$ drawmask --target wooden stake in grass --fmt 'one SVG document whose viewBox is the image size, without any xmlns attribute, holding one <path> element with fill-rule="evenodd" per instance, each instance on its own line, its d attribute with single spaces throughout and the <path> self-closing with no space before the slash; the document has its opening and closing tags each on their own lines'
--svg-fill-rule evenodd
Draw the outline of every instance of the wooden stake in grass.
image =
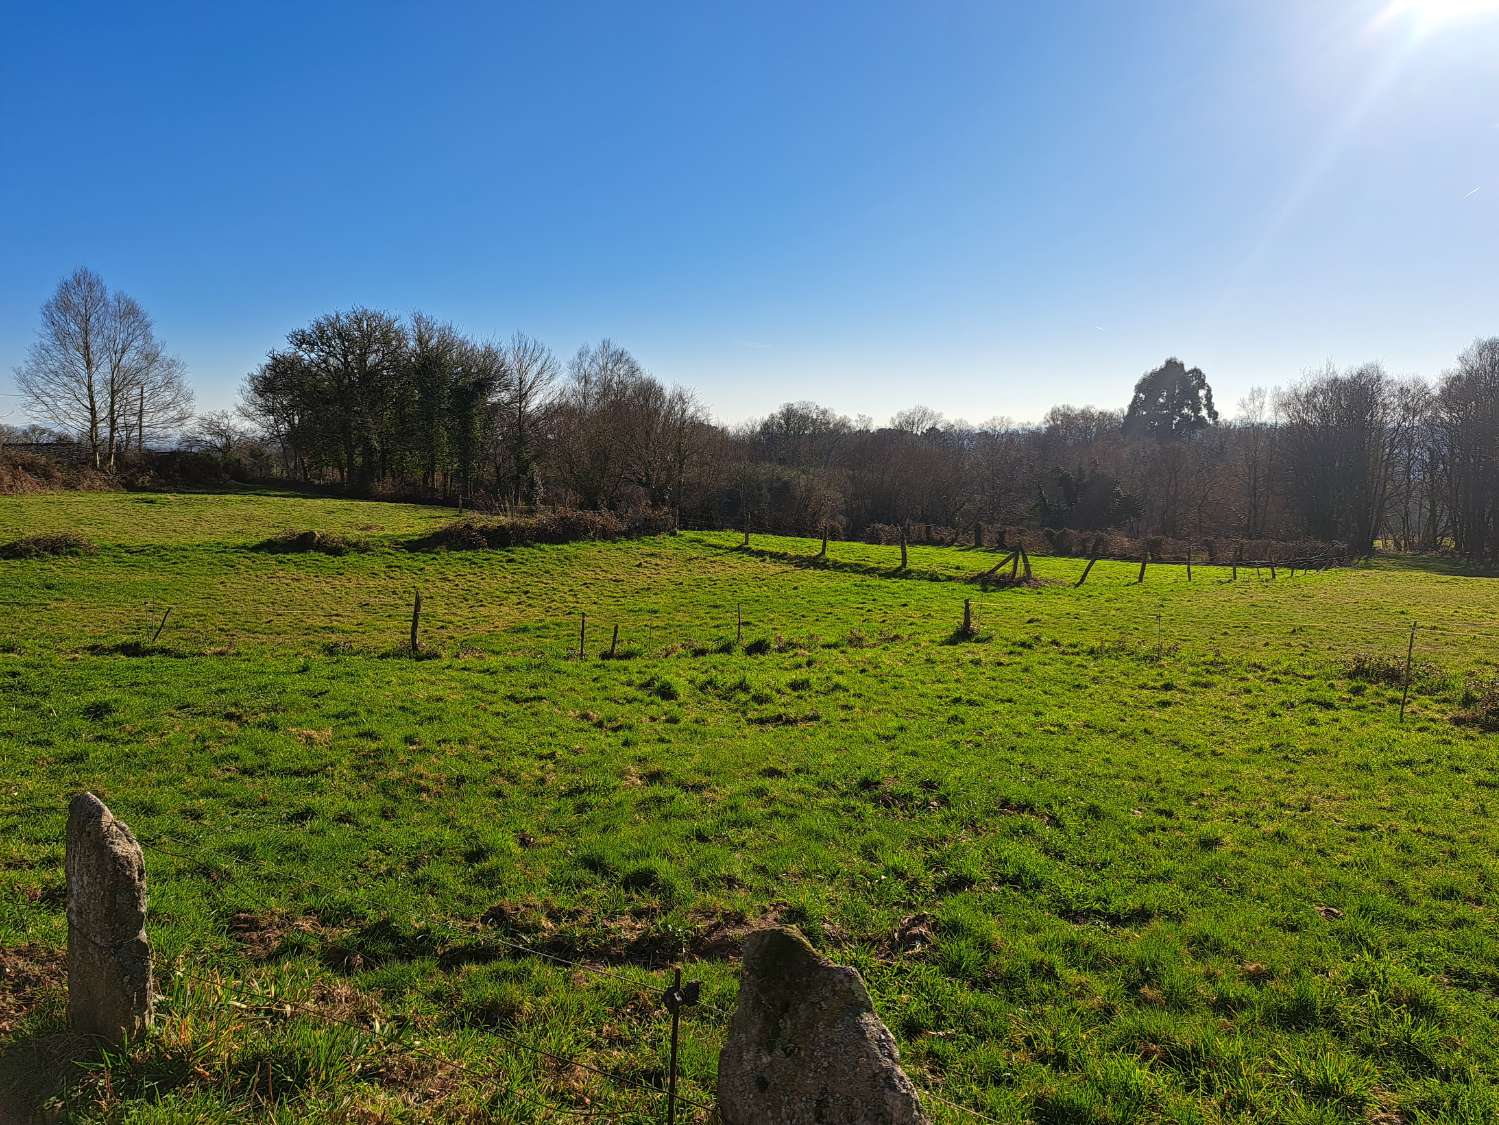
<svg viewBox="0 0 1499 1125">
<path fill-rule="evenodd" d="M 167 607 L 160 622 L 157 627 L 149 643 L 153 645 L 155 644 L 165 626 L 170 615 L 173 607 Z"/>
<path fill-rule="evenodd" d="M 908 530 L 906 524 L 902 523 L 900 531 L 900 550 L 901 560 L 899 569 L 903 571 L 908 567 Z"/>
<path fill-rule="evenodd" d="M 972 607 L 971 599 L 965 599 L 964 603 L 963 618 L 961 633 L 965 637 L 973 636 Z"/>
<path fill-rule="evenodd" d="M 976 521 L 974 525 L 974 547 L 977 549 L 983 547 L 983 530 L 981 522 Z"/>
<path fill-rule="evenodd" d="M 1142 552 L 1140 562 L 1139 571 L 1137 577 L 1136 584 L 1142 584 L 1146 573 L 1148 558 L 1148 546 L 1142 544 Z"/>
<path fill-rule="evenodd" d="M 829 529 L 827 524 L 823 524 L 821 530 L 821 545 L 817 558 L 826 560 L 828 551 Z"/>
<path fill-rule="evenodd" d="M 750 545 L 750 521 L 747 508 L 744 515 L 743 528 L 743 537 L 741 546 L 747 549 Z"/>
<path fill-rule="evenodd" d="M 410 650 L 413 655 L 419 653 L 419 634 L 422 599 L 419 588 L 415 593 L 410 631 Z"/>
<path fill-rule="evenodd" d="M 1101 541 L 1101 537 L 1095 537 L 1090 548 L 1090 556 L 1083 572 L 1075 584 L 1075 588 L 1081 587 L 1087 579 L 1090 572 L 1097 560 L 1100 552 Z"/>
<path fill-rule="evenodd" d="M 1188 582 L 1192 581 L 1192 551 L 1190 547 L 1186 551 L 1186 574 Z"/>
<path fill-rule="evenodd" d="M 585 650 L 586 626 L 586 613 L 580 613 L 580 623 L 577 656 L 580 660 L 584 658 Z"/>
<path fill-rule="evenodd" d="M 743 620 L 742 607 L 742 603 L 739 603 L 736 608 L 736 645 L 742 643 Z"/>
<path fill-rule="evenodd" d="M 1402 697 L 1400 711 L 1400 720 L 1403 724 L 1410 689 L 1413 653 L 1417 625 L 1413 622 L 1410 628 L 1407 657 L 1405 665 Z"/>
<path fill-rule="evenodd" d="M 1028 582 L 1032 580 L 1032 572 L 1028 554 L 1022 544 L 1018 549 L 1020 559 L 1023 565 L 1024 573 L 1024 579 Z"/>
<path fill-rule="evenodd" d="M 619 627 L 617 623 L 613 627 L 613 632 L 610 646 L 608 652 L 609 659 L 613 659 L 616 657 L 617 645 L 619 637 Z"/>
<path fill-rule="evenodd" d="M 1012 563 L 1015 556 L 1015 552 L 1011 551 L 1000 558 L 998 562 L 987 571 L 978 576 L 978 581 L 985 583 L 1006 565 Z"/>
</svg>

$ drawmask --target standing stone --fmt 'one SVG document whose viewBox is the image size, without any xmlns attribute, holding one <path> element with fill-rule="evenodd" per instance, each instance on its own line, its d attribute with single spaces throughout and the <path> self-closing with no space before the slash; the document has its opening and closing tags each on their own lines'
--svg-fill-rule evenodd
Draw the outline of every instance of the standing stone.
<svg viewBox="0 0 1499 1125">
<path fill-rule="evenodd" d="M 114 1046 L 150 1026 L 153 995 L 150 951 L 144 927 L 147 901 L 142 849 L 127 827 L 92 793 L 77 795 L 70 804 L 66 841 L 69 998 L 69 1020 L 74 1031 L 101 1037 Z"/>
<path fill-rule="evenodd" d="M 757 931 L 745 941 L 739 998 L 727 1041 L 719 1056 L 718 1093 L 723 1125 L 928 1125 L 914 1088 L 899 1066 L 897 1045 L 875 1011 L 858 972 L 821 959 L 797 931 L 779 928 Z"/>
</svg>

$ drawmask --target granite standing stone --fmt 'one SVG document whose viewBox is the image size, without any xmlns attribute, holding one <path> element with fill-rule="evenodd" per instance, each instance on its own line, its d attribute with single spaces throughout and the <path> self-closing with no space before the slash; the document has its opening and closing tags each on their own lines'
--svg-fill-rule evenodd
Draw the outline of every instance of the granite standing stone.
<svg viewBox="0 0 1499 1125">
<path fill-rule="evenodd" d="M 142 849 L 127 827 L 92 793 L 82 793 L 70 805 L 66 841 L 69 1001 L 69 1019 L 74 1031 L 101 1037 L 114 1046 L 150 1026 L 153 997 L 151 958 L 145 928 L 147 899 Z"/>
<path fill-rule="evenodd" d="M 822 960 L 798 932 L 777 928 L 759 931 L 745 941 L 739 999 L 727 1041 L 719 1056 L 718 1092 L 723 1125 L 928 1125 L 914 1088 L 899 1066 L 897 1045 L 873 1009 L 867 990 L 856 971 Z"/>
</svg>

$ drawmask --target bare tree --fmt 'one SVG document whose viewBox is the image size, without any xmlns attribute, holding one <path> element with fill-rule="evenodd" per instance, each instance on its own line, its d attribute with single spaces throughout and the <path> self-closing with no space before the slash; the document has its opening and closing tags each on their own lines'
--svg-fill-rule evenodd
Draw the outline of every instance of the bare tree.
<svg viewBox="0 0 1499 1125">
<path fill-rule="evenodd" d="M 186 435 L 189 447 L 212 452 L 223 458 L 231 456 L 236 449 L 251 438 L 251 434 L 237 420 L 235 413 L 220 409 L 200 415 Z"/>
<path fill-rule="evenodd" d="M 64 280 L 42 309 L 42 327 L 25 363 L 18 372 L 18 382 L 29 409 L 69 431 L 83 435 L 96 468 L 114 468 L 118 453 L 133 446 L 142 451 L 149 440 L 161 440 L 185 426 L 192 418 L 192 398 L 180 360 L 167 354 L 142 306 L 124 293 L 110 293 L 99 275 L 81 268 Z"/>
<path fill-rule="evenodd" d="M 508 501 L 516 506 L 533 499 L 540 491 L 538 471 L 545 416 L 550 405 L 559 365 L 551 350 L 539 341 L 523 333 L 516 333 L 502 352 L 509 377 L 504 392 L 496 406 L 497 461 L 496 472 Z"/>
<path fill-rule="evenodd" d="M 28 410 L 66 431 L 79 434 L 87 444 L 95 468 L 102 468 L 107 404 L 104 386 L 104 337 L 110 313 L 110 296 L 100 276 L 82 267 L 60 283 L 52 297 L 41 307 L 42 323 L 37 339 L 29 350 L 27 361 L 17 370 L 17 383 Z"/>
</svg>

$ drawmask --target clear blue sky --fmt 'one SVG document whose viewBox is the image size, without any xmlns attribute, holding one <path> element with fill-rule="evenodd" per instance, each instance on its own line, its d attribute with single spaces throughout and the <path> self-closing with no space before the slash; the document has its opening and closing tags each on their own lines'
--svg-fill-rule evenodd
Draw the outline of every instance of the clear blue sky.
<svg viewBox="0 0 1499 1125">
<path fill-rule="evenodd" d="M 142 301 L 188 369 L 204 409 L 232 404 L 240 377 L 290 330 L 322 312 L 355 304 L 434 313 L 483 338 L 525 329 L 564 355 L 605 334 L 628 346 L 661 379 L 695 386 L 718 417 L 734 422 L 800 397 L 881 419 L 918 400 L 956 417 L 1038 419 L 1053 402 L 1123 405 L 1137 376 L 1171 353 L 1204 368 L 1227 409 L 1250 385 L 1286 382 L 1314 364 L 1382 359 L 1394 373 L 1438 374 L 1474 336 L 1499 334 L 1499 6 L 1489 0 L 1413 0 L 1397 13 L 1383 0 L 716 5 L 691 5 L 11 4 L 0 51 L 0 392 L 7 392 L 50 289 L 80 263 Z"/>
</svg>

